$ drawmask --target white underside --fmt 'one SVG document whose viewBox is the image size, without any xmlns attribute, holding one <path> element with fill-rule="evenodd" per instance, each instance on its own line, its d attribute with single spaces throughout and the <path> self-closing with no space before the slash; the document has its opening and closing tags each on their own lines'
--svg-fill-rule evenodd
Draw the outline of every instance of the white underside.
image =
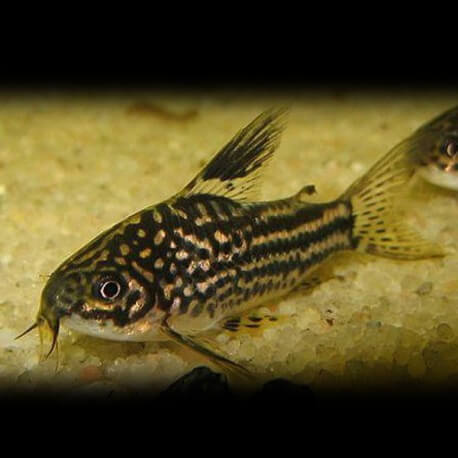
<svg viewBox="0 0 458 458">
<path fill-rule="evenodd" d="M 103 339 L 119 341 L 127 341 L 138 342 L 166 340 L 166 337 L 159 331 L 159 327 L 156 325 L 149 326 L 142 331 L 137 325 L 134 329 L 131 325 L 124 328 L 115 327 L 110 320 L 106 321 L 102 327 L 97 321 L 86 320 L 76 315 L 62 318 L 62 324 L 69 329 L 88 335 Z"/>
<path fill-rule="evenodd" d="M 427 167 L 420 169 L 419 174 L 426 180 L 436 185 L 440 186 L 454 190 L 458 190 L 458 173 L 454 172 L 446 172 L 435 168 Z"/>
</svg>

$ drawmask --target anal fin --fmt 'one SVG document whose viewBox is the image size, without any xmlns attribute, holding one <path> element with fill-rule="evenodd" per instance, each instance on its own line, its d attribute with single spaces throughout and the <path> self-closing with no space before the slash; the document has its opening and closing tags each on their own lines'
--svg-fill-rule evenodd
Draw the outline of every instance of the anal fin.
<svg viewBox="0 0 458 458">
<path fill-rule="evenodd" d="M 328 262 L 325 262 L 314 270 L 305 278 L 303 282 L 299 284 L 297 288 L 294 292 L 300 292 L 302 295 L 311 293 L 313 289 L 326 282 L 333 279 L 338 279 L 342 280 L 342 276 L 337 275 L 334 271 L 333 260 L 328 260 Z"/>
<path fill-rule="evenodd" d="M 242 334 L 248 334 L 252 336 L 261 336 L 265 330 L 273 326 L 277 326 L 282 323 L 286 322 L 289 316 L 285 315 L 279 315 L 272 313 L 268 313 L 264 312 L 265 308 L 258 310 L 251 310 L 242 314 L 230 317 L 222 322 L 221 325 L 222 330 L 231 336 Z"/>
</svg>

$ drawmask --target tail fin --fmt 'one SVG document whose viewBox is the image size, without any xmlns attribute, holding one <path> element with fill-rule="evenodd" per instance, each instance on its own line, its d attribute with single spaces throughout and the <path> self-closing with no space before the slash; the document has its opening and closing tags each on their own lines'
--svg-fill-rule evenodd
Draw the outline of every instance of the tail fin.
<svg viewBox="0 0 458 458">
<path fill-rule="evenodd" d="M 398 259 L 419 259 L 445 255 L 440 247 L 423 239 L 416 233 L 404 225 L 399 216 L 395 214 L 393 207 L 395 199 L 400 194 L 415 171 L 415 167 L 409 159 L 409 153 L 421 139 L 421 135 L 413 135 L 399 144 L 381 159 L 363 176 L 359 179 L 343 194 L 341 198 L 351 202 L 354 220 L 353 237 L 355 242 L 356 250 L 381 256 Z"/>
</svg>

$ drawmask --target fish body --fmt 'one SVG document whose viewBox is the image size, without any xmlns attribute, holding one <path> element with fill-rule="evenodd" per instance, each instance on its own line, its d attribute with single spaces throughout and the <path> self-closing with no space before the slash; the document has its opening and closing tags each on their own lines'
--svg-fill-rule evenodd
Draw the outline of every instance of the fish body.
<svg viewBox="0 0 458 458">
<path fill-rule="evenodd" d="M 458 106 L 455 106 L 420 127 L 412 136 L 422 140 L 411 150 L 411 157 L 412 163 L 418 167 L 419 175 L 433 184 L 454 190 L 458 190 Z"/>
<path fill-rule="evenodd" d="M 85 328 L 88 322 L 98 323 L 102 329 L 95 328 L 91 333 L 97 336 L 101 333 L 118 340 L 149 340 L 156 337 L 157 324 L 167 315 L 176 318 L 175 325 L 188 321 L 185 328 L 196 331 L 206 330 L 226 316 L 242 312 L 270 299 L 284 295 L 304 282 L 310 270 L 336 251 L 353 248 L 351 207 L 343 201 L 326 204 L 305 204 L 294 198 L 265 203 L 241 204 L 227 198 L 202 194 L 190 197 L 180 197 L 172 203 L 160 204 L 153 209 L 141 212 L 95 241 L 89 249 L 74 257 L 58 269 L 55 282 L 64 274 L 67 286 L 58 300 L 68 304 L 68 317 L 76 315 L 82 318 L 80 329 Z M 100 302 L 88 303 L 87 294 L 92 292 L 81 288 L 92 288 L 93 283 L 102 284 L 107 279 L 117 280 L 126 290 L 125 300 L 120 305 L 101 307 Z M 55 293 L 52 277 L 44 293 L 47 303 L 52 303 Z M 112 322 L 116 328 L 111 329 L 106 325 Z M 66 322 L 66 315 L 62 315 L 62 324 Z M 94 272 L 98 272 L 98 278 L 94 280 Z"/>
<path fill-rule="evenodd" d="M 393 149 L 335 201 L 323 203 L 308 203 L 305 197 L 315 190 L 311 184 L 289 198 L 267 202 L 255 202 L 250 198 L 260 172 L 278 146 L 284 113 L 278 110 L 264 113 L 237 134 L 181 192 L 166 201 L 139 211 L 100 235 L 60 265 L 49 279 L 43 291 L 41 304 L 35 327 L 51 329 L 53 336 L 52 352 L 56 341 L 60 323 L 79 332 L 113 340 L 140 341 L 171 339 L 195 350 L 216 362 L 233 368 L 237 365 L 199 342 L 199 336 L 216 329 L 236 329 L 239 317 L 265 303 L 320 282 L 319 268 L 335 253 L 345 250 L 354 250 L 397 259 L 418 259 L 442 254 L 441 250 L 431 243 L 422 240 L 393 216 L 393 204 L 396 196 L 415 170 L 409 158 L 411 142 Z"/>
</svg>

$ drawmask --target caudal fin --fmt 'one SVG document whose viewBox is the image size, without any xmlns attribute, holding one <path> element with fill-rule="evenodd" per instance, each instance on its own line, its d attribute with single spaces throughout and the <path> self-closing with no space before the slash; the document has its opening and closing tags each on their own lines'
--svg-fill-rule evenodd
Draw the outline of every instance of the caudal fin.
<svg viewBox="0 0 458 458">
<path fill-rule="evenodd" d="M 445 255 L 443 250 L 437 245 L 427 241 L 404 224 L 394 210 L 394 201 L 404 190 L 408 181 L 415 172 L 415 167 L 409 159 L 409 152 L 421 138 L 414 135 L 399 144 L 380 160 L 363 176 L 358 180 L 343 194 L 342 198 L 351 202 L 354 221 L 353 235 L 356 249 L 360 251 L 391 258 L 402 259 L 419 259 Z"/>
</svg>

